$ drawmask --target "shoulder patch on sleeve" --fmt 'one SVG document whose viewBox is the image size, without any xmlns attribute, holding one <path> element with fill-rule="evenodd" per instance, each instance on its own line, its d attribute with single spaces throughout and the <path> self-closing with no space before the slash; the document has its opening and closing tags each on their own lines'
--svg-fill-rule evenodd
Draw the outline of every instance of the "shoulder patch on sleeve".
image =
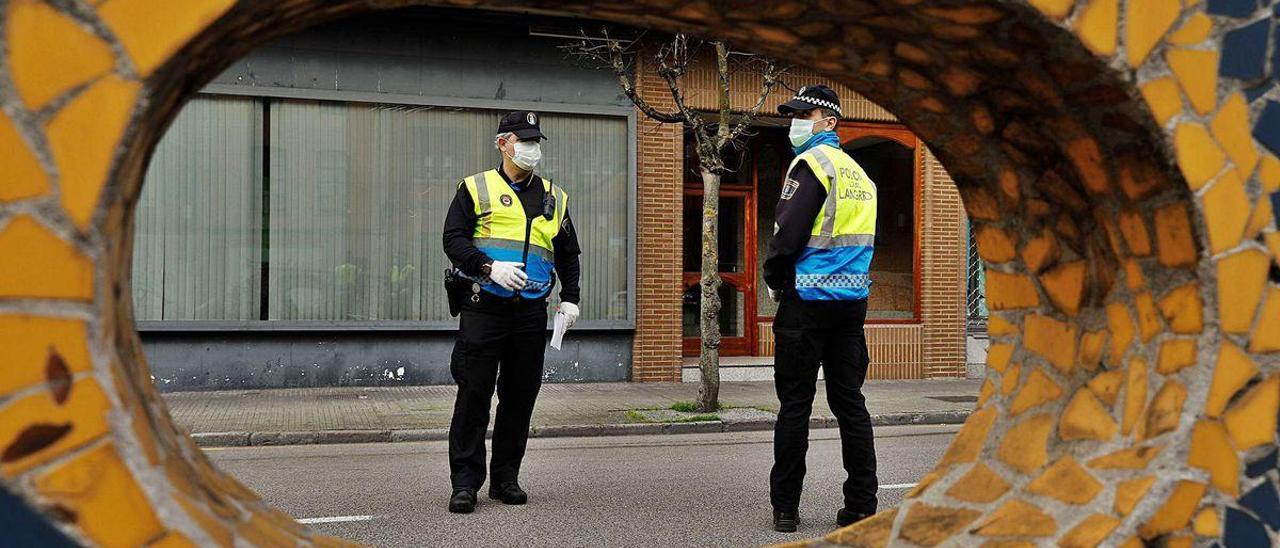
<svg viewBox="0 0 1280 548">
<path fill-rule="evenodd" d="M 785 182 L 782 188 L 781 195 L 781 200 L 789 200 L 794 196 L 800 185 L 796 180 L 788 178 Z"/>
</svg>

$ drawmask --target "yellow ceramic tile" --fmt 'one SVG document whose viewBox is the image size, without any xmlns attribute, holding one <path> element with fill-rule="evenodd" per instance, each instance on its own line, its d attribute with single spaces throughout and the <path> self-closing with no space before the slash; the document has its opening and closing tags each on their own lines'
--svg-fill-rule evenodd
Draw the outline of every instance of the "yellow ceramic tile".
<svg viewBox="0 0 1280 548">
<path fill-rule="evenodd" d="M 1159 260 L 1162 265 L 1172 268 L 1194 268 L 1198 263 L 1198 257 L 1186 204 L 1176 202 L 1156 209 L 1155 218 L 1155 228 Z"/>
<path fill-rule="evenodd" d="M 1073 316 L 1078 313 L 1083 292 L 1087 268 L 1087 263 L 1083 261 L 1074 261 L 1051 268 L 1039 277 L 1041 284 L 1051 301 L 1058 310 L 1069 316 Z"/>
<path fill-rule="evenodd" d="M 1181 383 L 1172 379 L 1166 381 L 1154 397 L 1146 414 L 1146 421 L 1142 437 L 1149 438 L 1163 434 L 1176 428 L 1187 397 L 1187 388 Z"/>
<path fill-rule="evenodd" d="M 925 546 L 934 546 L 945 541 L 950 537 L 968 528 L 969 524 L 983 514 L 978 511 L 964 508 L 942 507 L 932 506 L 922 503 L 915 503 L 909 507 L 900 527 L 899 534 L 900 538 L 908 542 Z"/>
<path fill-rule="evenodd" d="M 1147 364 L 1141 357 L 1130 360 L 1126 374 L 1125 393 L 1122 422 L 1122 432 L 1127 435 L 1132 431 L 1147 403 L 1148 377 Z"/>
<path fill-rule="evenodd" d="M 1034 536 L 1039 537 L 1051 535 L 1057 531 L 1057 525 L 1054 518 L 1045 513 L 1035 506 L 1022 500 L 1014 499 L 1003 504 L 976 526 L 973 533 L 980 536 Z"/>
<path fill-rule="evenodd" d="M 45 318 L 32 316 L 0 315 L 0 346 L 5 352 L 5 373 L 0 376 L 0 395 L 5 394 L 40 383 L 46 382 L 48 364 L 52 361 L 60 362 L 68 376 L 89 370 L 91 365 L 86 343 L 86 326 L 82 321 Z"/>
<path fill-rule="evenodd" d="M 1266 254 L 1256 249 L 1248 249 L 1217 260 L 1218 280 L 1230 280 L 1230 283 L 1217 283 L 1220 320 L 1221 328 L 1228 333 L 1247 334 L 1252 326 L 1256 309 L 1261 300 L 1271 262 Z"/>
<path fill-rule="evenodd" d="M 1166 56 L 1170 67 L 1196 112 L 1202 115 L 1208 115 L 1217 105 L 1217 71 L 1219 63 L 1219 53 L 1215 50 L 1174 49 L 1169 51 Z"/>
<path fill-rule="evenodd" d="M 1124 268 L 1126 283 L 1127 287 L 1132 291 L 1137 291 L 1145 287 L 1145 278 L 1142 273 L 1142 268 L 1138 261 L 1133 259 L 1125 260 Z"/>
<path fill-rule="evenodd" d="M 1110 363 L 1118 364 L 1132 341 L 1136 331 L 1132 318 L 1127 307 L 1122 303 L 1113 303 L 1106 306 L 1106 312 L 1112 339 L 1110 357 Z"/>
<path fill-rule="evenodd" d="M 1021 372 L 1021 368 L 1020 364 L 1014 364 L 1010 369 L 1001 375 L 1002 379 L 1001 392 L 1002 395 L 1010 395 L 1017 387 Z"/>
<path fill-rule="evenodd" d="M 1137 257 L 1145 257 L 1151 254 L 1151 242 L 1146 223 L 1141 214 L 1136 210 L 1129 209 L 1121 212 L 1119 219 L 1119 227 L 1127 242 L 1131 253 Z"/>
<path fill-rule="evenodd" d="M 1135 306 L 1138 313 L 1139 327 L 1142 342 L 1149 342 L 1153 336 L 1157 334 L 1161 330 L 1161 326 L 1158 314 L 1153 300 L 1150 293 L 1143 292 L 1137 295 L 1134 300 Z"/>
<path fill-rule="evenodd" d="M 1050 317 L 1037 314 L 1030 314 L 1024 319 L 1025 331 L 1023 342 L 1027 349 L 1046 358 L 1057 369 L 1065 374 L 1070 372 L 1074 364 L 1078 332 L 1077 328 L 1072 324 L 1056 320 Z"/>
<path fill-rule="evenodd" d="M 1117 43 L 1118 0 L 1090 0 L 1078 17 L 1075 27 L 1077 33 L 1086 46 L 1099 55 L 1108 56 L 1115 55 Z"/>
<path fill-rule="evenodd" d="M 170 532 L 158 540 L 148 544 L 148 548 L 197 548 L 196 544 L 182 534 L 174 532 Z"/>
<path fill-rule="evenodd" d="M 1130 66 L 1134 68 L 1140 67 L 1154 47 L 1177 19 L 1181 11 L 1180 2 L 1165 0 L 1130 0 L 1126 6 L 1126 28 L 1125 38 L 1126 50 Z"/>
<path fill-rule="evenodd" d="M 114 64 L 114 58 L 107 44 L 82 26 L 46 3 L 35 0 L 13 0 L 10 4 L 6 25 L 8 38 L 10 69 L 15 88 L 30 109 L 39 109 L 55 98 L 110 71 Z"/>
<path fill-rule="evenodd" d="M 1197 343 L 1195 339 L 1172 339 L 1164 342 L 1160 348 L 1157 369 L 1159 373 L 1167 375 L 1175 373 L 1196 363 Z"/>
<path fill-rule="evenodd" d="M 1244 181 L 1250 178 L 1259 160 L 1259 155 L 1251 134 L 1251 127 L 1248 116 L 1248 106 L 1243 95 L 1236 91 L 1225 101 L 1210 125 L 1213 135 L 1226 151 L 1234 164 L 1240 180 Z"/>
<path fill-rule="evenodd" d="M 1015 348 L 1013 344 L 993 344 L 989 346 L 987 364 L 993 370 L 1003 373 L 1007 368 Z"/>
<path fill-rule="evenodd" d="M 986 294 L 990 310 L 1008 310 L 1026 308 L 1033 308 L 1039 305 L 1039 298 L 1034 284 L 1030 278 L 1024 275 L 1010 274 L 988 269 L 986 273 Z"/>
<path fill-rule="evenodd" d="M 986 404 L 995 391 L 994 384 L 989 376 L 982 384 L 976 406 L 980 408 Z"/>
<path fill-rule="evenodd" d="M 1193 530 L 1198 535 L 1208 537 L 1216 537 L 1221 536 L 1222 532 L 1221 523 L 1216 508 L 1208 507 L 1201 510 L 1195 517 L 1193 523 Z"/>
<path fill-rule="evenodd" d="M 1173 332 L 1183 334 L 1193 334 L 1200 333 L 1203 328 L 1203 305 L 1199 292 L 1199 286 L 1195 283 L 1188 283 L 1173 289 L 1159 300 L 1159 309 Z"/>
<path fill-rule="evenodd" d="M 1040 414 L 1031 416 L 1009 429 L 1002 439 L 996 453 L 999 460 L 1014 469 L 1025 474 L 1033 472 L 1047 462 L 1047 439 L 1052 430 L 1055 422 L 1053 416 L 1048 414 Z"/>
<path fill-rule="evenodd" d="M 1237 449 L 1243 451 L 1266 444 L 1275 444 L 1277 413 L 1280 409 L 1280 376 L 1273 375 L 1251 389 L 1230 409 L 1224 415 L 1224 423 Z"/>
<path fill-rule="evenodd" d="M 0 150 L 4 150 L 6 154 L 0 155 L 0 203 L 37 197 L 47 193 L 50 187 L 48 177 L 27 142 L 18 132 L 12 121 L 4 113 L 0 111 Z"/>
<path fill-rule="evenodd" d="M 1261 313 L 1250 339 L 1249 348 L 1250 352 L 1273 352 L 1280 351 L 1280 288 L 1269 284 L 1266 291 L 1266 296 Z"/>
<path fill-rule="evenodd" d="M 1058 548 L 1093 548 L 1100 545 L 1103 540 L 1110 535 L 1120 523 L 1119 519 L 1103 514 L 1092 514 L 1071 530 L 1059 540 Z"/>
<path fill-rule="evenodd" d="M 1187 526 L 1193 513 L 1197 507 L 1206 490 L 1206 484 L 1185 480 L 1179 482 L 1173 489 L 1164 506 L 1147 522 L 1140 527 L 1139 532 L 1143 538 L 1149 538 L 1173 532 Z"/>
<path fill-rule="evenodd" d="M 979 254 L 983 259 L 992 263 L 1003 263 L 1013 260 L 1016 256 L 1017 237 L 1004 229 L 989 225 L 983 225 L 975 231 L 974 236 Z"/>
<path fill-rule="evenodd" d="M 1124 481 L 1117 485 L 1114 503 L 1114 511 L 1121 516 L 1127 516 L 1141 499 L 1147 494 L 1155 480 L 1155 476 L 1145 476 L 1135 479 Z"/>
<path fill-rule="evenodd" d="M 1096 370 L 1100 362 L 1106 341 L 1107 333 L 1104 331 L 1097 331 L 1084 334 L 1081 339 L 1080 352 L 1080 356 L 1079 360 L 1082 367 L 1091 371 Z"/>
<path fill-rule="evenodd" d="M 1066 18 L 1071 9 L 1074 5 L 1074 0 L 1029 0 L 1029 2 L 1047 16 L 1059 20 Z"/>
<path fill-rule="evenodd" d="M 995 407 L 986 407 L 974 412 L 966 419 L 964 424 L 951 443 L 938 465 L 939 468 L 955 464 L 973 462 L 977 457 L 997 416 L 997 411 Z"/>
<path fill-rule="evenodd" d="M 1227 428 L 1220 422 L 1215 420 L 1202 420 L 1197 422 L 1193 429 L 1190 443 L 1188 465 L 1209 471 L 1211 484 L 1217 489 L 1234 497 L 1238 495 L 1239 459 L 1228 438 Z"/>
<path fill-rule="evenodd" d="M 1267 229 L 1274 229 L 1273 221 L 1275 219 L 1270 199 L 1259 199 L 1255 204 L 1253 211 L 1244 234 L 1243 239 L 1248 240 L 1254 240 Z"/>
<path fill-rule="evenodd" d="M 293 535 L 277 527 L 260 516 L 254 515 L 249 521 L 238 526 L 236 531 L 242 539 L 247 540 L 249 545 L 263 547 L 289 547 L 298 545 L 298 539 Z"/>
<path fill-rule="evenodd" d="M 99 14 L 116 35 L 142 77 L 147 76 L 162 64 L 198 33 L 223 14 L 234 4 L 234 0 L 195 0 L 184 2 L 182 10 L 173 9 L 167 0 L 109 0 L 99 7 Z"/>
<path fill-rule="evenodd" d="M 1236 392 L 1242 388 L 1258 373 L 1258 369 L 1254 362 L 1238 347 L 1224 339 L 1222 341 L 1209 392 L 1206 398 L 1205 407 L 1206 416 L 1215 418 L 1221 415 L 1230 399 Z"/>
<path fill-rule="evenodd" d="M 1280 258 L 1280 232 L 1272 232 L 1264 235 L 1264 239 L 1267 247 L 1273 257 Z"/>
<path fill-rule="evenodd" d="M 133 110 L 139 84 L 111 76 L 96 83 L 55 115 L 48 123 L 47 132 L 54 159 L 60 174 L 61 204 L 82 231 L 87 229 L 97 204 L 120 139 Z"/>
<path fill-rule="evenodd" d="M 1103 469 L 1115 469 L 1132 470 L 1145 469 L 1158 454 L 1164 446 L 1158 445 L 1156 446 L 1145 446 L 1126 449 L 1102 456 L 1089 461 L 1088 466 L 1092 468 Z"/>
<path fill-rule="evenodd" d="M 914 488 L 913 488 L 903 497 L 909 499 L 916 498 L 927 491 L 938 480 L 945 474 L 935 470 L 928 473 L 919 480 Z"/>
<path fill-rule="evenodd" d="M 1048 467 L 1044 472 L 1026 488 L 1032 493 L 1053 498 L 1068 504 L 1078 505 L 1085 504 L 1094 499 L 1103 488 L 1102 484 L 1091 475 L 1071 456 L 1067 455 L 1061 458 Z"/>
<path fill-rule="evenodd" d="M 0 225 L 0 297 L 90 300 L 93 294 L 93 264 L 72 246 L 64 241 L 41 225 L 32 217 L 23 215 L 12 219 L 6 225 Z"/>
<path fill-rule="evenodd" d="M 1103 402 L 1108 406 L 1114 405 L 1117 399 L 1124 380 L 1124 371 L 1116 370 L 1099 373 L 1086 384 L 1090 390 Z"/>
<path fill-rule="evenodd" d="M 1274 192 L 1280 190 L 1280 160 L 1268 153 L 1263 156 L 1260 167 L 1258 171 L 1258 179 L 1262 184 L 1263 190 L 1267 193 Z"/>
<path fill-rule="evenodd" d="M 1178 124 L 1175 131 L 1174 140 L 1179 167 L 1192 190 L 1198 190 L 1219 174 L 1225 165 L 1227 157 L 1225 153 L 1212 138 L 1204 126 L 1193 122 Z"/>
<path fill-rule="evenodd" d="M 989 336 L 1000 336 L 1017 334 L 1021 331 L 1016 324 L 1010 322 L 999 315 L 995 314 L 990 314 L 988 321 L 988 332 Z"/>
<path fill-rule="evenodd" d="M 983 504 L 993 502 L 1009 490 L 1011 485 L 982 462 L 976 462 L 967 473 L 954 483 L 947 492 L 947 496 L 960 501 Z"/>
<path fill-rule="evenodd" d="M 1140 86 L 1141 93 L 1158 124 L 1162 126 L 1176 115 L 1182 112 L 1185 108 L 1181 93 L 1175 80 L 1171 77 L 1162 77 L 1146 82 Z"/>
<path fill-rule="evenodd" d="M 1245 191 L 1244 185 L 1235 171 L 1227 171 L 1203 194 L 1203 209 L 1211 252 L 1216 255 L 1239 244 L 1249 220 L 1248 215 L 1241 213 L 1250 211 L 1250 203 Z"/>
<path fill-rule="evenodd" d="M 1036 274 L 1060 258 L 1061 250 L 1056 239 L 1051 231 L 1047 227 L 1036 237 L 1029 240 L 1023 248 L 1022 255 L 1027 269 Z"/>
<path fill-rule="evenodd" d="M 73 384 L 65 402 L 59 406 L 50 392 L 44 391 L 19 399 L 0 409 L 0 452 L 5 453 L 6 459 L 0 466 L 0 474 L 9 477 L 63 454 L 70 449 L 81 446 L 107 432 L 106 413 L 111 405 L 99 386 L 93 379 L 83 379 Z"/>
<path fill-rule="evenodd" d="M 192 518 L 209 537 L 220 546 L 232 546 L 234 542 L 231 530 L 221 521 L 193 500 L 181 494 L 177 494 L 173 498 L 178 501 L 188 516 Z"/>
<path fill-rule="evenodd" d="M 105 443 L 37 478 L 36 489 L 41 495 L 74 512 L 78 517 L 76 525 L 101 546 L 139 546 L 163 533 L 163 529 L 148 500 L 133 478 L 132 474 L 116 453 L 113 444 Z"/>
<path fill-rule="evenodd" d="M 1206 15 L 1202 13 L 1197 13 L 1189 17 L 1185 23 L 1166 40 L 1169 44 L 1183 46 L 1199 44 L 1208 38 L 1212 30 L 1213 23 L 1211 19 Z"/>
<path fill-rule="evenodd" d="M 1039 368 L 1030 368 L 1026 383 L 1010 405 L 1010 416 L 1016 416 L 1025 411 L 1055 400 L 1062 396 L 1063 392 L 1061 387 Z"/>
</svg>

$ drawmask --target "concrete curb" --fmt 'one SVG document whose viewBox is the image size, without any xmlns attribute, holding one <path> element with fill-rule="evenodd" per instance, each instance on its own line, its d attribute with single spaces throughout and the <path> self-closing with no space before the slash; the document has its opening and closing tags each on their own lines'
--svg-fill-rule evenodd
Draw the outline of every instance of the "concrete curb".
<svg viewBox="0 0 1280 548">
<path fill-rule="evenodd" d="M 441 441 L 448 439 L 448 428 L 428 429 L 286 431 L 268 432 L 219 432 L 190 434 L 199 447 L 235 447 L 360 443 Z M 537 438 L 656 435 L 760 431 L 773 429 L 775 419 L 759 419 L 735 421 L 711 421 L 663 423 L 642 423 L 542 426 L 531 428 L 530 437 Z M 895 413 L 872 415 L 871 419 L 874 426 L 931 425 L 962 424 L 971 411 L 941 411 L 937 412 Z M 810 419 L 810 428 L 833 428 L 838 426 L 834 417 L 816 416 Z"/>
</svg>

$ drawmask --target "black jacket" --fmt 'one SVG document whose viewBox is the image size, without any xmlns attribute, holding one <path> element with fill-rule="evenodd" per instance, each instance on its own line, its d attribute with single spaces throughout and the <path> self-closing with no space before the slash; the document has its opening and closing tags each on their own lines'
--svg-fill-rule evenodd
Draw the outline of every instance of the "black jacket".
<svg viewBox="0 0 1280 548">
<path fill-rule="evenodd" d="M 812 232 L 814 221 L 826 201 L 827 191 L 807 163 L 799 162 L 787 175 L 775 214 L 775 233 L 769 244 L 763 268 L 765 282 L 772 289 L 785 293 L 794 291 L 795 279 L 795 264 L 804 250 Z"/>
<path fill-rule="evenodd" d="M 443 244 L 446 255 L 456 267 L 469 276 L 480 276 L 482 266 L 494 260 L 475 246 L 472 240 L 477 222 L 474 202 L 461 181 L 448 211 L 443 230 Z M 569 212 L 566 207 L 564 220 L 560 231 L 553 240 L 554 262 L 557 276 L 561 285 L 560 296 L 562 301 L 576 304 L 580 303 L 580 257 L 581 251 Z M 512 185 L 524 206 L 526 215 L 532 217 L 542 215 L 542 207 L 545 190 L 540 176 L 533 174 L 523 181 Z M 513 183 L 499 165 L 497 171 L 508 184 Z"/>
</svg>

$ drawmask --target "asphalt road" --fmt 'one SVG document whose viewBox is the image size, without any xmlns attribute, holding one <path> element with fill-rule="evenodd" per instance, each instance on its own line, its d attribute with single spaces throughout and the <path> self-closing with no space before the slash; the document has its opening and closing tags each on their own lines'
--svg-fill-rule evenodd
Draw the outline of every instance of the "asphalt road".
<svg viewBox="0 0 1280 548">
<path fill-rule="evenodd" d="M 744 546 L 768 544 L 819 536 L 835 528 L 834 517 L 842 502 L 839 488 L 844 476 L 840 461 L 837 429 L 812 430 L 800 532 L 791 535 L 772 532 L 766 479 L 772 459 L 771 432 L 531 440 L 520 483 L 531 495 L 527 506 L 505 506 L 484 496 L 474 515 L 452 515 L 445 510 L 449 493 L 447 445 L 443 442 L 235 448 L 208 450 L 215 461 L 286 513 L 312 521 L 314 530 L 377 546 Z M 950 425 L 877 428 L 877 447 L 881 509 L 898 504 L 905 493 L 939 459 L 957 428 Z"/>
</svg>

